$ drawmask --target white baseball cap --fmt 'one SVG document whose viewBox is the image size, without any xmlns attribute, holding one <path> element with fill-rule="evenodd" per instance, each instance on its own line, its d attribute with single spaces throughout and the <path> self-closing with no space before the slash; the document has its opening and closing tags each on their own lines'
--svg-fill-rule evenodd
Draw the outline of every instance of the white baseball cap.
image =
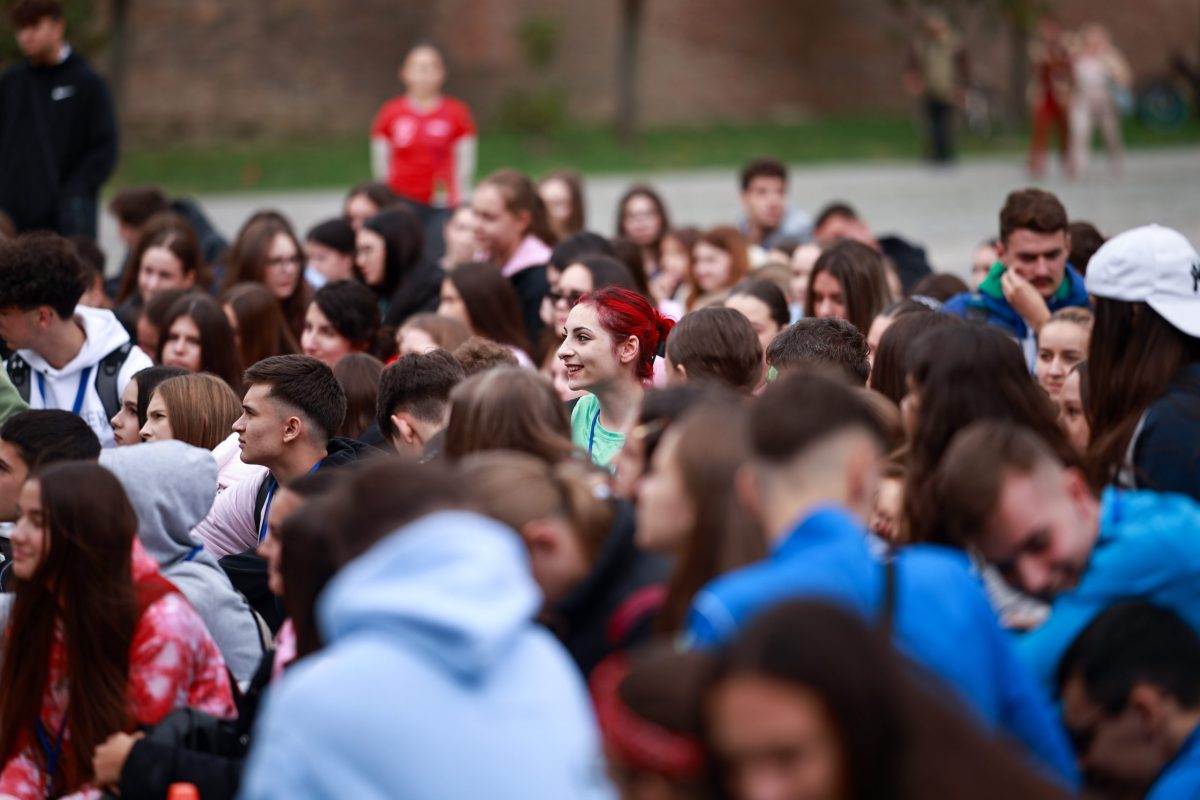
<svg viewBox="0 0 1200 800">
<path fill-rule="evenodd" d="M 1089 295 L 1126 302 L 1144 302 L 1180 331 L 1192 337 L 1200 337 L 1200 256 L 1184 236 L 1173 229 L 1153 224 L 1126 231 L 1112 238 L 1098 249 L 1087 264 L 1086 287 Z"/>
</svg>

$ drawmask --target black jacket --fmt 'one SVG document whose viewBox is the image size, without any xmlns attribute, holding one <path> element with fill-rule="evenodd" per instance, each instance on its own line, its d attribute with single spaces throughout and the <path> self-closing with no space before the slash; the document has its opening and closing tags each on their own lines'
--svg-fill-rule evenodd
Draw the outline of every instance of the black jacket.
<svg viewBox="0 0 1200 800">
<path fill-rule="evenodd" d="M 437 263 L 422 257 L 412 269 L 402 280 L 399 287 L 390 299 L 383 320 L 383 324 L 398 327 L 408 318 L 418 313 L 435 311 L 439 304 L 441 288 L 444 272 Z"/>
<path fill-rule="evenodd" d="M 597 560 L 588 576 L 569 596 L 547 612 L 546 619 L 548 625 L 558 636 L 585 675 L 610 654 L 648 641 L 653 632 L 653 617 L 662 600 L 664 585 L 669 573 L 668 563 L 659 556 L 638 551 L 634 542 L 635 526 L 633 507 L 624 501 L 617 501 L 616 516 L 606 536 Z M 636 595 L 641 595 L 635 609 L 627 605 Z"/>
<path fill-rule="evenodd" d="M 0 207 L 11 216 L 20 231 L 48 228 L 65 235 L 81 233 L 94 235 L 96 196 L 116 165 L 118 136 L 112 101 L 104 81 L 81 56 L 73 52 L 61 64 L 39 68 L 23 61 L 0 76 Z M 91 216 L 89 229 L 86 209 L 90 208 Z"/>
<path fill-rule="evenodd" d="M 540 316 L 542 300 L 550 290 L 546 265 L 527 267 L 513 275 L 509 279 L 517 294 L 528 339 L 532 343 L 538 343 L 545 325 Z"/>
</svg>

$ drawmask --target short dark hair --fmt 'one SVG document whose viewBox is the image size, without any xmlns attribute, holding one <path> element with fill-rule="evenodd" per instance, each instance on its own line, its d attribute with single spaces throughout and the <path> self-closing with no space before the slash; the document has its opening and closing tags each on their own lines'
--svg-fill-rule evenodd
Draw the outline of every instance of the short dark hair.
<svg viewBox="0 0 1200 800">
<path fill-rule="evenodd" d="M 28 311 L 49 305 L 62 319 L 69 319 L 89 283 L 89 277 L 82 267 L 76 248 L 64 237 L 52 233 L 38 232 L 25 235 L 0 247 L 0 308 L 15 307 L 23 311 Z"/>
<path fill-rule="evenodd" d="M 57 462 L 77 460 L 96 461 L 99 457 L 102 445 L 92 428 L 80 417 L 65 410 L 47 409 L 43 410 L 28 410 L 13 415 L 0 426 L 0 438 L 15 448 L 31 474 L 45 466 Z"/>
<path fill-rule="evenodd" d="M 1200 636 L 1174 612 L 1143 601 L 1129 601 L 1113 605 L 1093 619 L 1067 650 L 1059 664 L 1057 684 L 1060 693 L 1072 677 L 1080 678 L 1090 699 L 1111 715 L 1119 714 L 1124 708 L 1135 685 L 1140 682 L 1151 684 L 1171 696 L 1185 709 L 1200 708 Z"/>
<path fill-rule="evenodd" d="M 245 371 L 244 382 L 247 387 L 259 384 L 270 385 L 269 396 L 284 402 L 305 414 L 324 440 L 332 438 L 340 428 L 347 411 L 347 399 L 331 368 L 316 358 L 302 355 L 281 355 L 263 359 Z"/>
<path fill-rule="evenodd" d="M 568 236 L 556 244 L 549 259 L 549 263 L 561 271 L 571 264 L 586 256 L 593 255 L 602 255 L 616 258 L 617 251 L 609 240 L 599 234 L 589 231 L 579 231 Z"/>
<path fill-rule="evenodd" d="M 834 318 L 804 318 L 780 332 L 772 341 L 766 352 L 766 361 L 778 371 L 806 365 L 821 364 L 832 366 L 842 370 L 856 385 L 865 385 L 870 372 L 869 347 L 864 336 L 859 329 L 847 320 Z"/>
<path fill-rule="evenodd" d="M 367 348 L 373 345 L 380 326 L 380 312 L 374 293 L 364 284 L 351 280 L 342 280 L 329 283 L 317 290 L 312 301 L 337 332 L 356 346 Z"/>
<path fill-rule="evenodd" d="M 58 0 L 18 0 L 12 7 L 10 15 L 14 28 L 19 29 L 35 25 L 45 18 L 60 20 L 64 19 L 63 5 Z"/>
<path fill-rule="evenodd" d="M 707 307 L 686 314 L 673 328 L 667 338 L 666 353 L 672 365 L 686 368 L 688 380 L 714 380 L 740 391 L 751 392 L 761 381 L 763 356 L 761 343 L 751 323 L 741 312 L 725 307 Z"/>
<path fill-rule="evenodd" d="M 779 178 L 786 183 L 788 179 L 787 167 L 778 159 L 767 157 L 760 157 L 752 160 L 743 166 L 740 175 L 740 184 L 742 191 L 746 191 L 754 179 L 761 177 Z"/>
<path fill-rule="evenodd" d="M 934 495 L 941 512 L 945 536 L 952 542 L 963 544 L 980 535 L 986 528 L 988 520 L 998 504 L 1003 482 L 1008 474 L 1029 475 L 1042 466 L 1060 463 L 1051 448 L 1030 429 L 1005 420 L 985 419 L 972 424 L 955 434 L 937 466 L 933 479 Z"/>
<path fill-rule="evenodd" d="M 505 345 L 499 344 L 481 336 L 472 336 L 453 351 L 453 356 L 461 365 L 468 377 L 498 367 L 508 366 L 517 367 L 519 363 L 513 351 Z"/>
<path fill-rule="evenodd" d="M 1009 193 L 1000 214 L 1000 241 L 1006 244 L 1010 235 L 1016 230 L 1023 229 L 1042 234 L 1049 234 L 1067 231 L 1069 223 L 1066 211 L 1059 199 L 1052 193 L 1036 188 L 1027 188 Z"/>
<path fill-rule="evenodd" d="M 1068 261 L 1078 272 L 1085 275 L 1088 263 L 1097 250 L 1105 243 L 1106 239 L 1100 231 L 1090 222 L 1081 220 L 1071 221 L 1068 227 L 1068 232 L 1071 238 L 1071 246 Z"/>
<path fill-rule="evenodd" d="M 156 215 L 170 210 L 169 200 L 161 188 L 151 185 L 123 189 L 115 193 L 108 206 L 109 211 L 120 221 L 126 225 L 137 228 L 143 225 Z"/>
<path fill-rule="evenodd" d="M 814 231 L 819 229 L 832 218 L 859 219 L 857 211 L 848 203 L 844 201 L 835 201 L 826 205 L 816 216 L 813 227 Z"/>
<path fill-rule="evenodd" d="M 422 420 L 433 423 L 440 422 L 444 417 L 452 389 L 465 378 L 466 374 L 459 362 L 447 351 L 439 349 L 424 354 L 416 353 L 405 355 L 384 369 L 380 381 L 377 408 L 377 421 L 380 432 L 389 437 L 397 433 L 390 417 L 400 411 L 407 411 Z"/>
<path fill-rule="evenodd" d="M 882 449 L 887 445 L 888 436 L 877 415 L 864 395 L 836 379 L 817 372 L 787 373 L 767 387 L 751 411 L 750 428 L 752 450 L 758 459 L 774 463 L 785 463 L 792 460 L 816 443 L 832 435 L 851 429 L 860 429 L 874 438 Z"/>
</svg>

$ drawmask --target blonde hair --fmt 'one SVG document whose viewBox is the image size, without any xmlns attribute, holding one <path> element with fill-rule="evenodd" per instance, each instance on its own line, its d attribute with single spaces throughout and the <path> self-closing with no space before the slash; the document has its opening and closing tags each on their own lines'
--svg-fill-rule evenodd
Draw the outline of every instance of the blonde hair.
<svg viewBox="0 0 1200 800">
<path fill-rule="evenodd" d="M 209 373 L 195 373 L 170 378 L 157 386 L 153 393 L 161 396 L 165 405 L 175 439 L 196 447 L 212 450 L 230 434 L 232 425 L 242 414 L 240 400 L 226 382 Z"/>
</svg>

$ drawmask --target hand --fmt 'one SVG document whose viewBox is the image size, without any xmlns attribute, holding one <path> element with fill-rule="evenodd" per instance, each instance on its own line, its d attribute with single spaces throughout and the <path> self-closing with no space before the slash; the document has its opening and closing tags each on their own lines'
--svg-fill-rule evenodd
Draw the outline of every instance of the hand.
<svg viewBox="0 0 1200 800">
<path fill-rule="evenodd" d="M 1050 319 L 1051 313 L 1043 297 L 1034 286 L 1011 269 L 1006 269 L 1001 278 L 1002 290 L 1006 299 L 1013 308 L 1035 332 L 1040 331 L 1041 327 Z"/>
<path fill-rule="evenodd" d="M 96 747 L 93 758 L 94 783 L 98 786 L 110 786 L 119 784 L 122 770 L 134 743 L 142 738 L 144 734 L 140 732 L 134 734 L 120 733 L 113 734 L 104 742 Z"/>
</svg>

